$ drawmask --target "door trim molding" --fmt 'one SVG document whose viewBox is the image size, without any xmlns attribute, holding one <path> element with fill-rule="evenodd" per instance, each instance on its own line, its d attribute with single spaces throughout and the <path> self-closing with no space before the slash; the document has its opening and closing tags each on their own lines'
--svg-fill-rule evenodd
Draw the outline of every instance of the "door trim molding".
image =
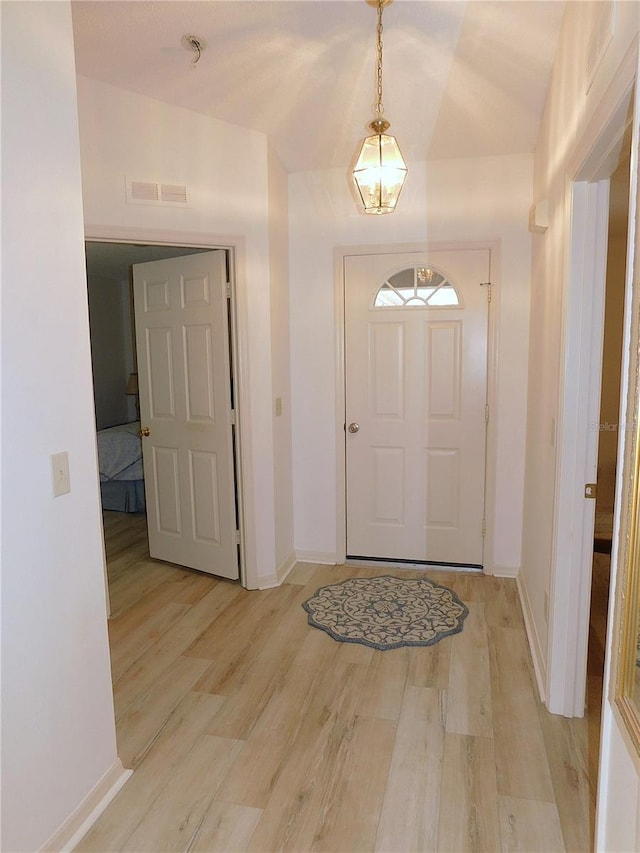
<svg viewBox="0 0 640 853">
<path fill-rule="evenodd" d="M 419 252 L 485 249 L 490 251 L 490 274 L 492 285 L 492 297 L 487 334 L 487 401 L 491 412 L 486 435 L 487 445 L 485 465 L 485 502 L 486 534 L 484 546 L 484 574 L 491 575 L 505 571 L 494 564 L 497 449 L 497 424 L 498 402 L 497 365 L 501 283 L 500 279 L 501 261 L 499 240 L 478 241 L 405 243 L 342 246 L 334 248 L 334 301 L 335 311 L 336 419 L 335 432 L 336 454 L 336 562 L 344 563 L 346 556 L 346 451 L 344 426 L 346 422 L 345 378 L 345 257 L 357 255 L 378 255 Z"/>
<path fill-rule="evenodd" d="M 258 565 L 255 533 L 256 525 L 253 496 L 254 492 L 252 455 L 248 363 L 247 321 L 248 303 L 245 268 L 246 249 L 244 237 L 196 232 L 85 224 L 84 241 L 133 243 L 227 250 L 230 255 L 230 274 L 232 281 L 232 326 L 230 339 L 233 379 L 236 390 L 236 416 L 235 447 L 237 460 L 236 487 L 239 516 L 240 540 L 239 558 L 240 580 L 245 588 L 258 589 Z"/>
<path fill-rule="evenodd" d="M 563 293 L 561 347 L 561 381 L 558 393 L 558 438 L 555 464 L 554 525 L 552 536 L 551 574 L 545 684 L 548 710 L 568 717 L 584 715 L 593 551 L 594 507 L 575 495 L 582 495 L 584 483 L 594 482 L 597 469 L 597 433 L 575 440 L 585 430 L 578 425 L 599 420 L 609 207 L 609 185 L 632 108 L 637 123 L 637 95 L 635 91 L 639 43 L 636 37 L 567 160 L 564 189 L 566 242 L 564 250 L 566 286 Z M 616 577 L 617 517 L 620 510 L 617 499 L 610 587 L 613 591 Z M 604 691 L 606 697 L 609 673 L 610 623 L 607 634 Z M 623 351 L 621 402 L 624 398 L 626 369 Z M 625 288 L 628 297 L 632 273 L 628 267 Z M 593 355 L 593 342 L 598 341 L 599 351 Z"/>
<path fill-rule="evenodd" d="M 586 673 L 595 515 L 595 502 L 582 498 L 584 483 L 597 481 L 598 433 L 585 427 L 599 420 L 605 287 L 607 260 L 607 229 L 609 213 L 609 180 L 591 183 L 581 182 L 568 183 L 571 229 L 568 244 L 568 270 L 563 309 L 563 341 L 556 449 L 556 479 L 554 499 L 554 527 L 552 537 L 552 573 L 550 587 L 546 678 L 539 688 L 550 712 L 570 717 L 583 717 L 585 710 Z"/>
</svg>

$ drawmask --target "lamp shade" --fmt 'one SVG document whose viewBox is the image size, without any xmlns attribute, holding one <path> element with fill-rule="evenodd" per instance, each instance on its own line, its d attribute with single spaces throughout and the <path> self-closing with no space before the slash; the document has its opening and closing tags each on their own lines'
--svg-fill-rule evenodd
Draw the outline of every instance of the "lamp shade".
<svg viewBox="0 0 640 853">
<path fill-rule="evenodd" d="M 354 179 L 363 204 L 365 213 L 379 215 L 393 212 L 406 178 L 407 169 L 395 137 L 384 133 L 377 133 L 364 139 L 353 173 Z"/>
<path fill-rule="evenodd" d="M 130 373 L 125 392 L 128 395 L 137 395 L 139 392 L 138 374 L 139 373 L 135 372 Z"/>
</svg>

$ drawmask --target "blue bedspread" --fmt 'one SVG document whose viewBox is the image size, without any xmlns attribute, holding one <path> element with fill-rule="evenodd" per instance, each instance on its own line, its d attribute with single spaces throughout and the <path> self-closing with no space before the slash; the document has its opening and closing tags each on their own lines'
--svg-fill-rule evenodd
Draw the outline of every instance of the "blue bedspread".
<svg viewBox="0 0 640 853">
<path fill-rule="evenodd" d="M 130 481 L 143 479 L 141 439 L 139 435 L 140 421 L 111 427 L 97 432 L 100 479 L 102 483 L 114 480 L 121 480 Z"/>
</svg>

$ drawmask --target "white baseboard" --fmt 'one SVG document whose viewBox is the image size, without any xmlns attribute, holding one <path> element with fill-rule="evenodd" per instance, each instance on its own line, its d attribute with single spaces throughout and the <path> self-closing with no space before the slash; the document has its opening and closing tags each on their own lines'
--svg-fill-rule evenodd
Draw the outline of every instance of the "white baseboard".
<svg viewBox="0 0 640 853">
<path fill-rule="evenodd" d="M 493 576 L 497 577 L 506 578 L 518 578 L 520 571 L 520 567 L 515 567 L 495 565 L 493 568 Z"/>
<path fill-rule="evenodd" d="M 93 824 L 107 807 L 134 771 L 124 769 L 119 758 L 51 837 L 41 849 L 41 853 L 70 853 L 86 834 Z"/>
<path fill-rule="evenodd" d="M 296 558 L 298 562 L 311 563 L 315 563 L 325 565 L 336 565 L 338 562 L 336 552 L 321 552 L 301 550 L 296 550 Z"/>
<path fill-rule="evenodd" d="M 276 587 L 281 585 L 296 564 L 297 560 L 295 553 L 291 553 L 280 565 L 273 574 L 262 577 L 258 579 L 258 589 L 262 590 Z"/>
<path fill-rule="evenodd" d="M 519 574 L 516 581 L 518 591 L 524 619 L 526 632 L 533 663 L 533 664 L 540 701 L 546 704 L 546 662 L 543 656 L 538 634 L 536 630 L 529 599 L 527 591 L 522 579 L 522 575 Z"/>
<path fill-rule="evenodd" d="M 278 579 L 278 583 L 281 584 L 285 581 L 288 575 L 296 565 L 297 560 L 295 552 L 292 552 L 281 564 L 276 571 L 276 575 Z"/>
</svg>

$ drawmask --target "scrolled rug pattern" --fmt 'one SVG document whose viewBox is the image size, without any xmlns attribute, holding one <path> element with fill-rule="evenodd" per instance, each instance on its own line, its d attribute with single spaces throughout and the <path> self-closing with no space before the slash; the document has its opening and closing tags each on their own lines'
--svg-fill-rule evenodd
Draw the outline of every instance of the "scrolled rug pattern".
<svg viewBox="0 0 640 853">
<path fill-rule="evenodd" d="M 404 579 L 391 576 L 370 578 L 351 578 L 339 583 L 319 588 L 302 606 L 307 611 L 309 624 L 329 634 L 334 640 L 361 644 L 381 650 L 388 650 L 408 646 L 423 646 L 435 644 L 443 638 L 462 631 L 464 621 L 469 610 L 453 591 L 428 579 Z"/>
</svg>

